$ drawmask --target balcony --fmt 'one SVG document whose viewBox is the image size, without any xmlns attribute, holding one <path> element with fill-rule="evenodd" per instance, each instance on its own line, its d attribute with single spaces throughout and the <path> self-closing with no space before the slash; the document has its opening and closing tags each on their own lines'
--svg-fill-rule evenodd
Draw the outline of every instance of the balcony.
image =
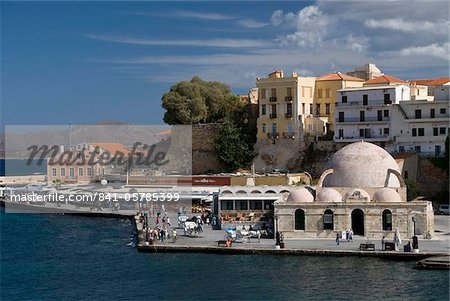
<svg viewBox="0 0 450 301">
<path fill-rule="evenodd" d="M 295 139 L 295 133 L 291 132 L 283 132 L 282 134 L 282 138 L 285 139 Z"/>
<path fill-rule="evenodd" d="M 391 139 L 389 135 L 374 136 L 369 135 L 371 136 L 369 137 L 352 136 L 336 137 L 335 135 L 334 140 L 336 142 L 347 142 L 345 143 L 352 142 L 359 142 L 362 140 L 366 141 L 367 142 L 387 142 L 391 141 Z"/>
<path fill-rule="evenodd" d="M 285 113 L 285 118 L 289 118 L 288 119 L 292 118 L 292 113 Z"/>
<path fill-rule="evenodd" d="M 389 100 L 387 104 L 384 100 L 370 100 L 366 106 L 365 104 L 364 106 L 363 101 L 349 101 L 345 103 L 339 102 L 337 102 L 335 103 L 336 107 L 383 107 L 385 106 L 390 105 L 394 102 L 391 100 Z"/>
<path fill-rule="evenodd" d="M 272 119 L 273 119 L 277 118 L 277 114 L 275 113 L 273 113 L 268 116 Z"/>
<path fill-rule="evenodd" d="M 404 135 L 402 136 L 396 136 L 394 137 L 394 141 L 398 143 L 409 143 L 411 144 L 423 142 L 425 143 L 427 142 L 434 143 L 439 142 L 444 143 L 446 138 L 446 135 L 434 136 L 418 136 Z"/>
<path fill-rule="evenodd" d="M 279 137 L 279 133 L 277 132 L 273 133 L 267 133 L 267 137 L 270 139 L 278 139 Z"/>
<path fill-rule="evenodd" d="M 361 121 L 360 117 L 345 117 L 344 119 L 336 118 L 335 121 L 337 123 L 387 123 L 389 122 L 389 118 L 387 117 L 383 117 L 381 120 L 377 117 L 365 117 L 363 121 Z"/>
<path fill-rule="evenodd" d="M 292 102 L 293 98 L 292 96 L 286 96 L 285 99 L 286 102 Z"/>
<path fill-rule="evenodd" d="M 277 97 L 276 96 L 274 97 L 270 97 L 269 100 L 271 102 L 276 102 L 277 101 Z"/>
</svg>

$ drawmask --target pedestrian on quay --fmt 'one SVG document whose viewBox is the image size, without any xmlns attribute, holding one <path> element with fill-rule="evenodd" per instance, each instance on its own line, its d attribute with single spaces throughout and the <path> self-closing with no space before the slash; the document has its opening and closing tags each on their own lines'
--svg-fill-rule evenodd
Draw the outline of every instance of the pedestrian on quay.
<svg viewBox="0 0 450 301">
<path fill-rule="evenodd" d="M 170 219 L 167 215 L 166 222 L 169 227 L 171 227 Z"/>
<path fill-rule="evenodd" d="M 336 234 L 336 244 L 339 245 L 340 241 L 340 236 L 338 231 Z"/>
<path fill-rule="evenodd" d="M 160 241 L 163 242 L 164 242 L 165 236 L 165 232 L 164 228 L 161 228 L 160 233 Z"/>
<path fill-rule="evenodd" d="M 354 233 L 352 229 L 350 229 L 349 233 L 349 237 L 350 241 L 353 241 L 353 237 Z"/>
<path fill-rule="evenodd" d="M 349 232 L 350 232 L 347 228 L 346 233 L 346 240 L 348 243 L 349 239 Z"/>
<path fill-rule="evenodd" d="M 383 252 L 385 249 L 385 236 L 383 236 L 381 242 Z"/>
</svg>

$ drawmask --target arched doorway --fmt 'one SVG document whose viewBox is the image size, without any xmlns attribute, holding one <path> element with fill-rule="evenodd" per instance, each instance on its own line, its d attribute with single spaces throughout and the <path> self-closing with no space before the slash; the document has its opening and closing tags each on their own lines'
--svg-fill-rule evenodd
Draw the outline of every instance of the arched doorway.
<svg viewBox="0 0 450 301">
<path fill-rule="evenodd" d="M 360 235 L 364 236 L 364 212 L 360 209 L 354 209 L 351 214 L 351 219 L 352 229 L 355 235 Z"/>
</svg>

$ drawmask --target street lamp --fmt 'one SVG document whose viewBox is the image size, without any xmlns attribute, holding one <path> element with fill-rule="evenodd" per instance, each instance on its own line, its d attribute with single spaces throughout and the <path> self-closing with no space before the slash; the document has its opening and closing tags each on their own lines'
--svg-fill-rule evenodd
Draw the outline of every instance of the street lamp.
<svg viewBox="0 0 450 301">
<path fill-rule="evenodd" d="M 417 235 L 416 234 L 416 227 L 415 225 L 417 220 L 415 216 L 412 217 L 413 227 L 413 236 Z"/>
</svg>

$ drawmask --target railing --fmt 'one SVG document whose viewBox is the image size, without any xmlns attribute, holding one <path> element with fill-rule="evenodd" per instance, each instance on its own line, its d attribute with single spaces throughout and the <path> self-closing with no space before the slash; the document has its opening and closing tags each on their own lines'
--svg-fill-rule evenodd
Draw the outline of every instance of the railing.
<svg viewBox="0 0 450 301">
<path fill-rule="evenodd" d="M 335 106 L 340 107 L 359 106 L 379 106 L 390 105 L 394 102 L 391 100 L 390 100 L 386 102 L 383 100 L 371 100 L 366 104 L 363 103 L 363 100 L 359 101 L 348 101 L 344 103 L 340 102 L 336 102 Z"/>
<path fill-rule="evenodd" d="M 278 139 L 279 137 L 279 133 L 277 132 L 273 133 L 267 133 L 267 137 L 270 139 Z"/>
<path fill-rule="evenodd" d="M 272 113 L 271 115 L 270 113 L 270 118 L 274 119 L 277 118 L 277 114 L 276 113 Z"/>
<path fill-rule="evenodd" d="M 377 117 L 365 117 L 362 121 L 360 117 L 346 117 L 343 119 L 336 118 L 335 121 L 336 122 L 342 123 L 345 122 L 359 122 L 363 123 L 372 122 L 388 122 L 389 120 L 389 118 L 387 117 L 383 117 L 381 120 Z"/>
<path fill-rule="evenodd" d="M 282 138 L 287 139 L 295 139 L 295 133 L 291 132 L 283 132 L 282 134 Z"/>
<path fill-rule="evenodd" d="M 285 99 L 285 101 L 290 102 L 292 101 L 293 97 L 291 96 L 286 96 Z"/>
<path fill-rule="evenodd" d="M 269 100 L 271 102 L 276 102 L 277 101 L 277 97 L 270 97 Z"/>
<path fill-rule="evenodd" d="M 292 113 L 285 113 L 285 118 L 292 118 Z"/>
</svg>

